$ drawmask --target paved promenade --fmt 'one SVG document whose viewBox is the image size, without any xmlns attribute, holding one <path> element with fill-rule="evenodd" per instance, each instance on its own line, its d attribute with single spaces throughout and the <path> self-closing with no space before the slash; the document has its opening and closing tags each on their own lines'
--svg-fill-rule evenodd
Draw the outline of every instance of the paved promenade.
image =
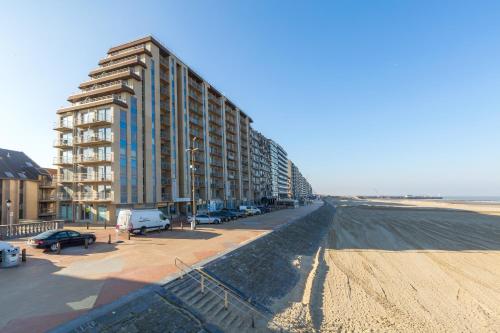
<svg viewBox="0 0 500 333">
<path fill-rule="evenodd" d="M 218 225 L 200 225 L 194 232 L 187 228 L 135 237 L 128 241 L 125 234 L 120 237 L 121 243 L 116 243 L 115 229 L 90 228 L 97 235 L 97 243 L 87 249 L 80 247 L 63 249 L 60 255 L 49 253 L 44 253 L 40 250 L 27 248 L 28 262 L 17 268 L 0 270 L 1 297 L 0 316 L 0 332 L 43 332 L 99 306 L 112 302 L 129 293 L 153 283 L 161 284 L 177 274 L 173 258 L 178 257 L 190 264 L 203 262 L 236 248 L 271 231 L 275 228 L 289 221 L 306 215 L 318 208 L 318 204 L 294 209 L 288 209 Z M 25 248 L 25 240 L 11 242 Z M 107 244 L 109 234 L 112 238 L 112 244 Z M 83 232 L 88 231 L 80 228 L 71 228 Z"/>
</svg>

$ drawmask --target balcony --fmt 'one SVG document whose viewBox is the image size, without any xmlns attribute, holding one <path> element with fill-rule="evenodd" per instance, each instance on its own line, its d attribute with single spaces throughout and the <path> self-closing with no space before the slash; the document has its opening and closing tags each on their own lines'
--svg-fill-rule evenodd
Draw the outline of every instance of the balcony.
<svg viewBox="0 0 500 333">
<path fill-rule="evenodd" d="M 59 138 L 55 140 L 54 139 L 53 147 L 58 148 L 72 148 L 73 142 L 73 140 L 71 139 L 63 139 Z"/>
<path fill-rule="evenodd" d="M 93 173 L 90 174 L 86 173 L 77 173 L 75 177 L 75 181 L 82 183 L 108 183 L 113 181 L 113 174 L 107 173 L 109 174 Z"/>
<path fill-rule="evenodd" d="M 74 177 L 72 176 L 61 174 L 54 176 L 54 181 L 57 183 L 69 183 L 74 182 Z"/>
<path fill-rule="evenodd" d="M 78 136 L 74 137 L 74 145 L 77 146 L 83 146 L 81 145 L 90 146 L 95 146 L 105 144 L 111 144 L 113 141 L 113 136 L 112 134 L 110 135 L 92 135 Z"/>
<path fill-rule="evenodd" d="M 131 56 L 143 54 L 144 53 L 148 55 L 148 56 L 152 56 L 151 52 L 144 46 L 146 45 L 142 45 L 140 46 L 125 50 L 109 56 L 104 59 L 100 60 L 98 64 L 102 65 L 121 59 Z"/>
<path fill-rule="evenodd" d="M 56 195 L 56 199 L 59 201 L 71 201 L 73 200 L 73 196 L 67 193 L 59 193 Z"/>
<path fill-rule="evenodd" d="M 73 111 L 84 109 L 89 109 L 97 107 L 102 106 L 113 104 L 126 108 L 128 107 L 127 102 L 120 97 L 122 96 L 116 95 L 101 96 L 103 97 L 92 98 L 88 97 L 86 100 L 76 103 L 73 105 L 59 109 L 57 112 L 58 114 Z"/>
<path fill-rule="evenodd" d="M 56 195 L 43 195 L 39 197 L 38 201 L 41 202 L 51 202 L 56 201 Z"/>
<path fill-rule="evenodd" d="M 83 164 L 107 163 L 113 162 L 113 156 L 112 152 L 107 154 L 100 154 L 86 155 L 82 155 L 76 156 L 76 163 Z"/>
<path fill-rule="evenodd" d="M 139 65 L 145 68 L 148 66 L 143 62 L 139 56 L 133 56 L 129 58 L 125 58 L 112 63 L 108 63 L 106 66 L 102 66 L 96 69 L 92 70 L 89 74 L 89 76 L 94 77 L 94 76 L 118 69 L 122 68 L 126 68 L 134 66 Z"/>
<path fill-rule="evenodd" d="M 132 69 L 128 68 L 123 68 L 125 69 L 118 70 L 111 73 L 104 73 L 99 77 L 95 77 L 92 79 L 84 82 L 79 85 L 79 89 L 84 89 L 89 88 L 97 84 L 102 84 L 102 83 L 115 81 L 120 79 L 125 80 L 131 78 L 141 82 L 141 77 L 135 73 Z"/>
<path fill-rule="evenodd" d="M 101 96 L 108 95 L 112 93 L 117 93 L 126 92 L 131 94 L 135 94 L 134 90 L 126 84 L 119 82 L 114 84 L 99 86 L 97 88 L 86 91 L 79 92 L 72 95 L 68 97 L 67 101 L 74 103 L 81 101 L 87 98 L 93 96 L 97 96 L 95 97 Z"/>
<path fill-rule="evenodd" d="M 89 127 L 107 125 L 111 125 L 113 122 L 113 118 L 111 114 L 104 116 L 102 116 L 94 115 L 86 118 L 80 117 L 77 118 L 75 124 L 76 127 Z"/>
<path fill-rule="evenodd" d="M 66 157 L 61 156 L 57 157 L 54 157 L 53 162 L 54 165 L 69 165 L 73 164 L 73 157 Z"/>
<path fill-rule="evenodd" d="M 56 184 L 55 180 L 44 180 L 40 182 L 39 185 L 40 188 L 55 188 L 57 186 L 57 182 Z"/>
<path fill-rule="evenodd" d="M 114 198 L 113 192 L 77 192 L 74 196 L 73 200 L 77 201 L 81 201 L 100 202 L 111 202 L 115 199 Z"/>
<path fill-rule="evenodd" d="M 55 123 L 54 121 L 53 128 L 54 130 L 63 132 L 72 131 L 73 129 L 73 122 L 67 121 L 56 121 Z"/>
<path fill-rule="evenodd" d="M 220 99 L 210 94 L 209 95 L 209 101 L 213 103 L 218 106 L 222 106 L 221 105 Z"/>
<path fill-rule="evenodd" d="M 38 216 L 40 217 L 53 216 L 57 215 L 56 214 L 55 210 L 40 210 Z"/>
</svg>

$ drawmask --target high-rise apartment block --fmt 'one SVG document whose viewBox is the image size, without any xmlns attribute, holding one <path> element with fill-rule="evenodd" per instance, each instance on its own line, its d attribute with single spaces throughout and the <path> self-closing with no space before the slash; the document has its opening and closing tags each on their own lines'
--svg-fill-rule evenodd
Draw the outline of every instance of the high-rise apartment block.
<svg viewBox="0 0 500 333">
<path fill-rule="evenodd" d="M 287 196 L 286 151 L 277 144 L 255 134 L 251 127 L 252 119 L 231 100 L 206 81 L 154 38 L 146 37 L 110 49 L 97 68 L 90 71 L 88 80 L 79 85 L 80 91 L 67 98 L 71 105 L 58 110 L 55 127 L 57 138 L 54 145 L 58 152 L 53 163 L 58 166 L 58 181 L 59 217 L 69 220 L 102 222 L 115 219 L 117 209 L 165 206 L 173 213 L 188 213 L 191 209 L 191 190 L 194 182 L 196 203 L 200 209 L 217 209 L 223 207 L 236 207 L 241 204 L 253 203 L 264 197 L 273 196 L 279 198 Z M 194 167 L 194 178 L 191 172 L 191 151 Z M 263 152 L 255 146 L 265 142 Z"/>
</svg>

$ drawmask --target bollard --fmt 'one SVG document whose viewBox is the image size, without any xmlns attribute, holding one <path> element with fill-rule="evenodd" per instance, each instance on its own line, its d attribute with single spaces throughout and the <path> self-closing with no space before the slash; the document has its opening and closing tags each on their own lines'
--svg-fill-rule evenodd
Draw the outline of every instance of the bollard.
<svg viewBox="0 0 500 333">
<path fill-rule="evenodd" d="M 61 245 L 58 241 L 57 244 L 57 249 L 56 253 L 59 254 L 61 253 Z"/>
<path fill-rule="evenodd" d="M 88 238 L 85 238 L 85 249 L 88 249 Z"/>
<path fill-rule="evenodd" d="M 21 256 L 22 262 L 26 262 L 26 249 L 22 249 Z"/>
<path fill-rule="evenodd" d="M 111 244 L 111 236 L 109 233 L 108 238 L 108 244 Z"/>
<path fill-rule="evenodd" d="M 104 222 L 104 227 L 105 231 L 107 229 L 107 225 L 105 220 Z"/>
<path fill-rule="evenodd" d="M 128 240 L 130 240 L 131 236 L 130 230 L 128 233 Z"/>
<path fill-rule="evenodd" d="M 89 227 L 89 222 L 86 222 L 86 228 L 88 231 Z"/>
</svg>

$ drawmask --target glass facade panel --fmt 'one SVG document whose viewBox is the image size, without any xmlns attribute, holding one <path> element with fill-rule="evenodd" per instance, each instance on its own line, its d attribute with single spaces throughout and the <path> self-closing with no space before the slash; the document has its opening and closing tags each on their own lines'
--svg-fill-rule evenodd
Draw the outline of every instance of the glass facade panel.
<svg viewBox="0 0 500 333">
<path fill-rule="evenodd" d="M 155 132 L 156 134 L 155 127 L 155 67 L 155 63 L 153 59 L 151 59 L 150 67 L 151 73 L 151 85 L 152 107 L 152 178 L 153 202 L 156 202 L 156 164 L 156 151 Z"/>
<path fill-rule="evenodd" d="M 127 114 L 125 110 L 120 110 L 120 203 L 127 203 L 128 199 L 128 190 L 127 167 Z"/>
<path fill-rule="evenodd" d="M 131 99 L 131 117 L 130 121 L 131 125 L 131 154 L 130 158 L 131 168 L 131 199 L 133 203 L 138 203 L 138 184 L 137 161 L 137 102 L 137 98 L 132 96 Z"/>
</svg>

